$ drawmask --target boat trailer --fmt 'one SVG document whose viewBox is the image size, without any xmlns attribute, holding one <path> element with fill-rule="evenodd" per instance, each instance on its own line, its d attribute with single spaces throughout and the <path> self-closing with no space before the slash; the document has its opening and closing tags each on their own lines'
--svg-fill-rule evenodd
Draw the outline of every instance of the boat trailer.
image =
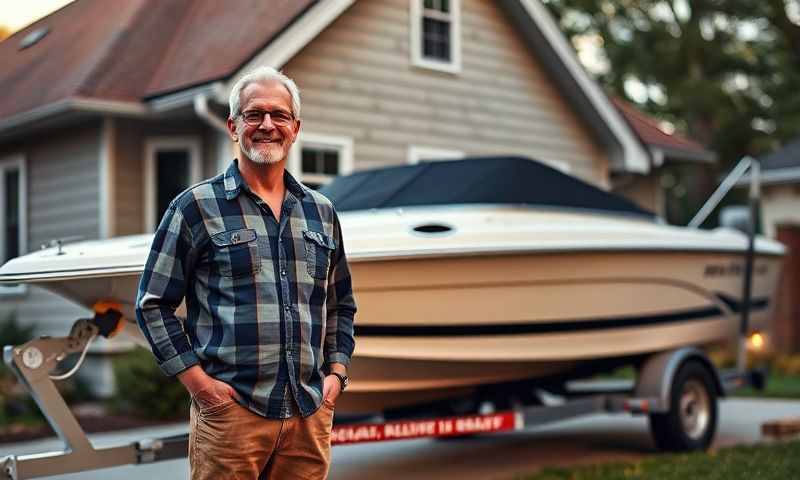
<svg viewBox="0 0 800 480">
<path fill-rule="evenodd" d="M 610 387 L 588 382 L 565 383 L 567 395 L 555 396 L 541 390 L 534 405 L 511 399 L 511 409 L 496 411 L 491 403 L 483 402 L 476 413 L 428 418 L 412 418 L 372 422 L 336 423 L 332 431 L 332 445 L 428 438 L 445 438 L 519 430 L 595 413 L 649 414 L 656 444 L 663 448 L 678 450 L 704 449 L 708 447 L 716 428 L 717 397 L 743 385 L 764 383 L 757 374 L 731 372 L 724 374 L 717 371 L 702 351 L 691 347 L 651 355 L 639 366 L 638 381 Z M 95 448 L 53 383 L 69 377 L 80 365 L 80 360 L 67 374 L 55 375 L 56 367 L 70 354 L 79 353 L 82 360 L 91 341 L 98 335 L 112 337 L 126 320 L 113 307 L 96 311 L 94 318 L 77 320 L 66 338 L 41 337 L 19 346 L 5 346 L 4 360 L 31 394 L 65 447 L 60 451 L 0 458 L 0 480 L 19 480 L 127 465 L 146 464 L 186 457 L 188 452 L 188 434 L 142 440 L 114 447 Z"/>
</svg>

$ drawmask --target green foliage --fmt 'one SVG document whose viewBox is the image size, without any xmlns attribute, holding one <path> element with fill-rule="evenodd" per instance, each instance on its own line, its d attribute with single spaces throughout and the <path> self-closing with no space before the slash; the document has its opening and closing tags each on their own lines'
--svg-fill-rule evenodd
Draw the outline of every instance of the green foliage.
<svg viewBox="0 0 800 480">
<path fill-rule="evenodd" d="M 547 6 L 557 19 L 563 31 L 576 43 L 581 39 L 600 37 L 601 52 L 609 67 L 598 74 L 598 78 L 612 94 L 636 102 L 639 108 L 667 121 L 718 153 L 720 170 L 727 171 L 744 155 L 761 155 L 796 137 L 800 130 L 800 27 L 790 16 L 790 2 L 778 0 L 544 0 Z M 625 83 L 640 82 L 642 95 L 636 98 Z M 697 204 L 688 206 L 678 205 L 677 209 L 696 210 Z"/>
<path fill-rule="evenodd" d="M 0 425 L 6 424 L 21 411 L 29 411 L 28 407 L 30 403 L 20 396 L 17 388 L 15 388 L 16 380 L 10 369 L 6 366 L 4 362 L 0 361 Z M 11 312 L 4 317 L 0 322 L 0 347 L 23 344 L 32 338 L 36 326 L 21 326 L 17 321 L 16 312 Z"/>
<path fill-rule="evenodd" d="M 174 419 L 184 419 L 188 417 L 189 407 L 189 396 L 182 384 L 174 378 L 165 376 L 159 369 L 151 352 L 138 347 L 134 351 L 114 359 L 113 366 L 116 382 L 116 392 L 111 401 L 111 407 L 117 413 L 161 420 Z"/>
<path fill-rule="evenodd" d="M 688 454 L 655 456 L 635 463 L 620 463 L 588 466 L 570 469 L 548 468 L 537 474 L 518 477 L 518 480 L 617 480 L 648 479 L 671 480 L 702 479 L 709 480 L 748 480 L 756 478 L 760 480 L 781 480 L 795 478 L 800 469 L 800 441 L 767 445 L 734 447 L 710 453 L 699 452 Z"/>
</svg>

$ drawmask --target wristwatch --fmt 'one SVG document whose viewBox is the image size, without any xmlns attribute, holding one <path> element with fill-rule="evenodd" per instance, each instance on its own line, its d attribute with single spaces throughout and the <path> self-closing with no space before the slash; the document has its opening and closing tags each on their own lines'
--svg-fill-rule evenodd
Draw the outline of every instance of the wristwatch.
<svg viewBox="0 0 800 480">
<path fill-rule="evenodd" d="M 350 383 L 350 379 L 347 375 L 343 375 L 335 372 L 331 372 L 331 374 L 336 376 L 338 379 L 340 383 L 341 389 L 342 392 L 346 390 Z"/>
</svg>

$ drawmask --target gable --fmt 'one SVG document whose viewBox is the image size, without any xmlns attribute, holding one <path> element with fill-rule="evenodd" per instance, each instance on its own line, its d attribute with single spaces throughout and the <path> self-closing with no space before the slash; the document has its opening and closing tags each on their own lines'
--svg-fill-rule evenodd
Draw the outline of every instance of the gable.
<svg viewBox="0 0 800 480">
<path fill-rule="evenodd" d="M 283 66 L 284 71 L 298 82 L 303 96 L 304 131 L 322 134 L 343 135 L 353 138 L 356 167 L 361 168 L 406 162 L 408 149 L 414 145 L 459 150 L 469 155 L 519 154 L 543 160 L 597 184 L 606 185 L 609 159 L 603 149 L 564 98 L 495 3 L 478 0 L 462 0 L 462 69 L 457 75 L 412 66 L 410 59 L 410 12 L 408 0 L 371 0 L 355 3 Z"/>
</svg>

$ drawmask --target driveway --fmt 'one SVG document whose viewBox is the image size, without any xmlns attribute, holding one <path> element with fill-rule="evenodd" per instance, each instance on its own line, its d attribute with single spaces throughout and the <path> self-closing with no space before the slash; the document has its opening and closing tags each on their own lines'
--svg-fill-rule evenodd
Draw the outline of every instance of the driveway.
<svg viewBox="0 0 800 480">
<path fill-rule="evenodd" d="M 374 479 L 443 479 L 452 478 L 461 480 L 508 479 L 519 473 L 535 471 L 543 466 L 566 466 L 617 460 L 630 460 L 655 453 L 649 434 L 646 418 L 623 415 L 594 415 L 521 432 L 488 435 L 466 439 L 442 441 L 430 439 L 338 446 L 333 449 L 334 462 L 329 479 L 334 480 Z M 715 446 L 720 447 L 760 441 L 760 424 L 768 420 L 800 415 L 800 401 L 731 399 L 720 402 L 720 423 Z M 62 480 L 128 480 L 152 478 L 187 479 L 188 475 L 187 461 L 183 459 L 150 465 L 121 467 L 78 474 L 47 477 Z M 180 425 L 95 435 L 91 437 L 98 446 L 119 444 L 143 438 L 176 434 L 185 431 L 185 427 Z M 0 447 L 0 455 L 42 452 L 60 446 L 56 440 L 46 440 Z"/>
</svg>

